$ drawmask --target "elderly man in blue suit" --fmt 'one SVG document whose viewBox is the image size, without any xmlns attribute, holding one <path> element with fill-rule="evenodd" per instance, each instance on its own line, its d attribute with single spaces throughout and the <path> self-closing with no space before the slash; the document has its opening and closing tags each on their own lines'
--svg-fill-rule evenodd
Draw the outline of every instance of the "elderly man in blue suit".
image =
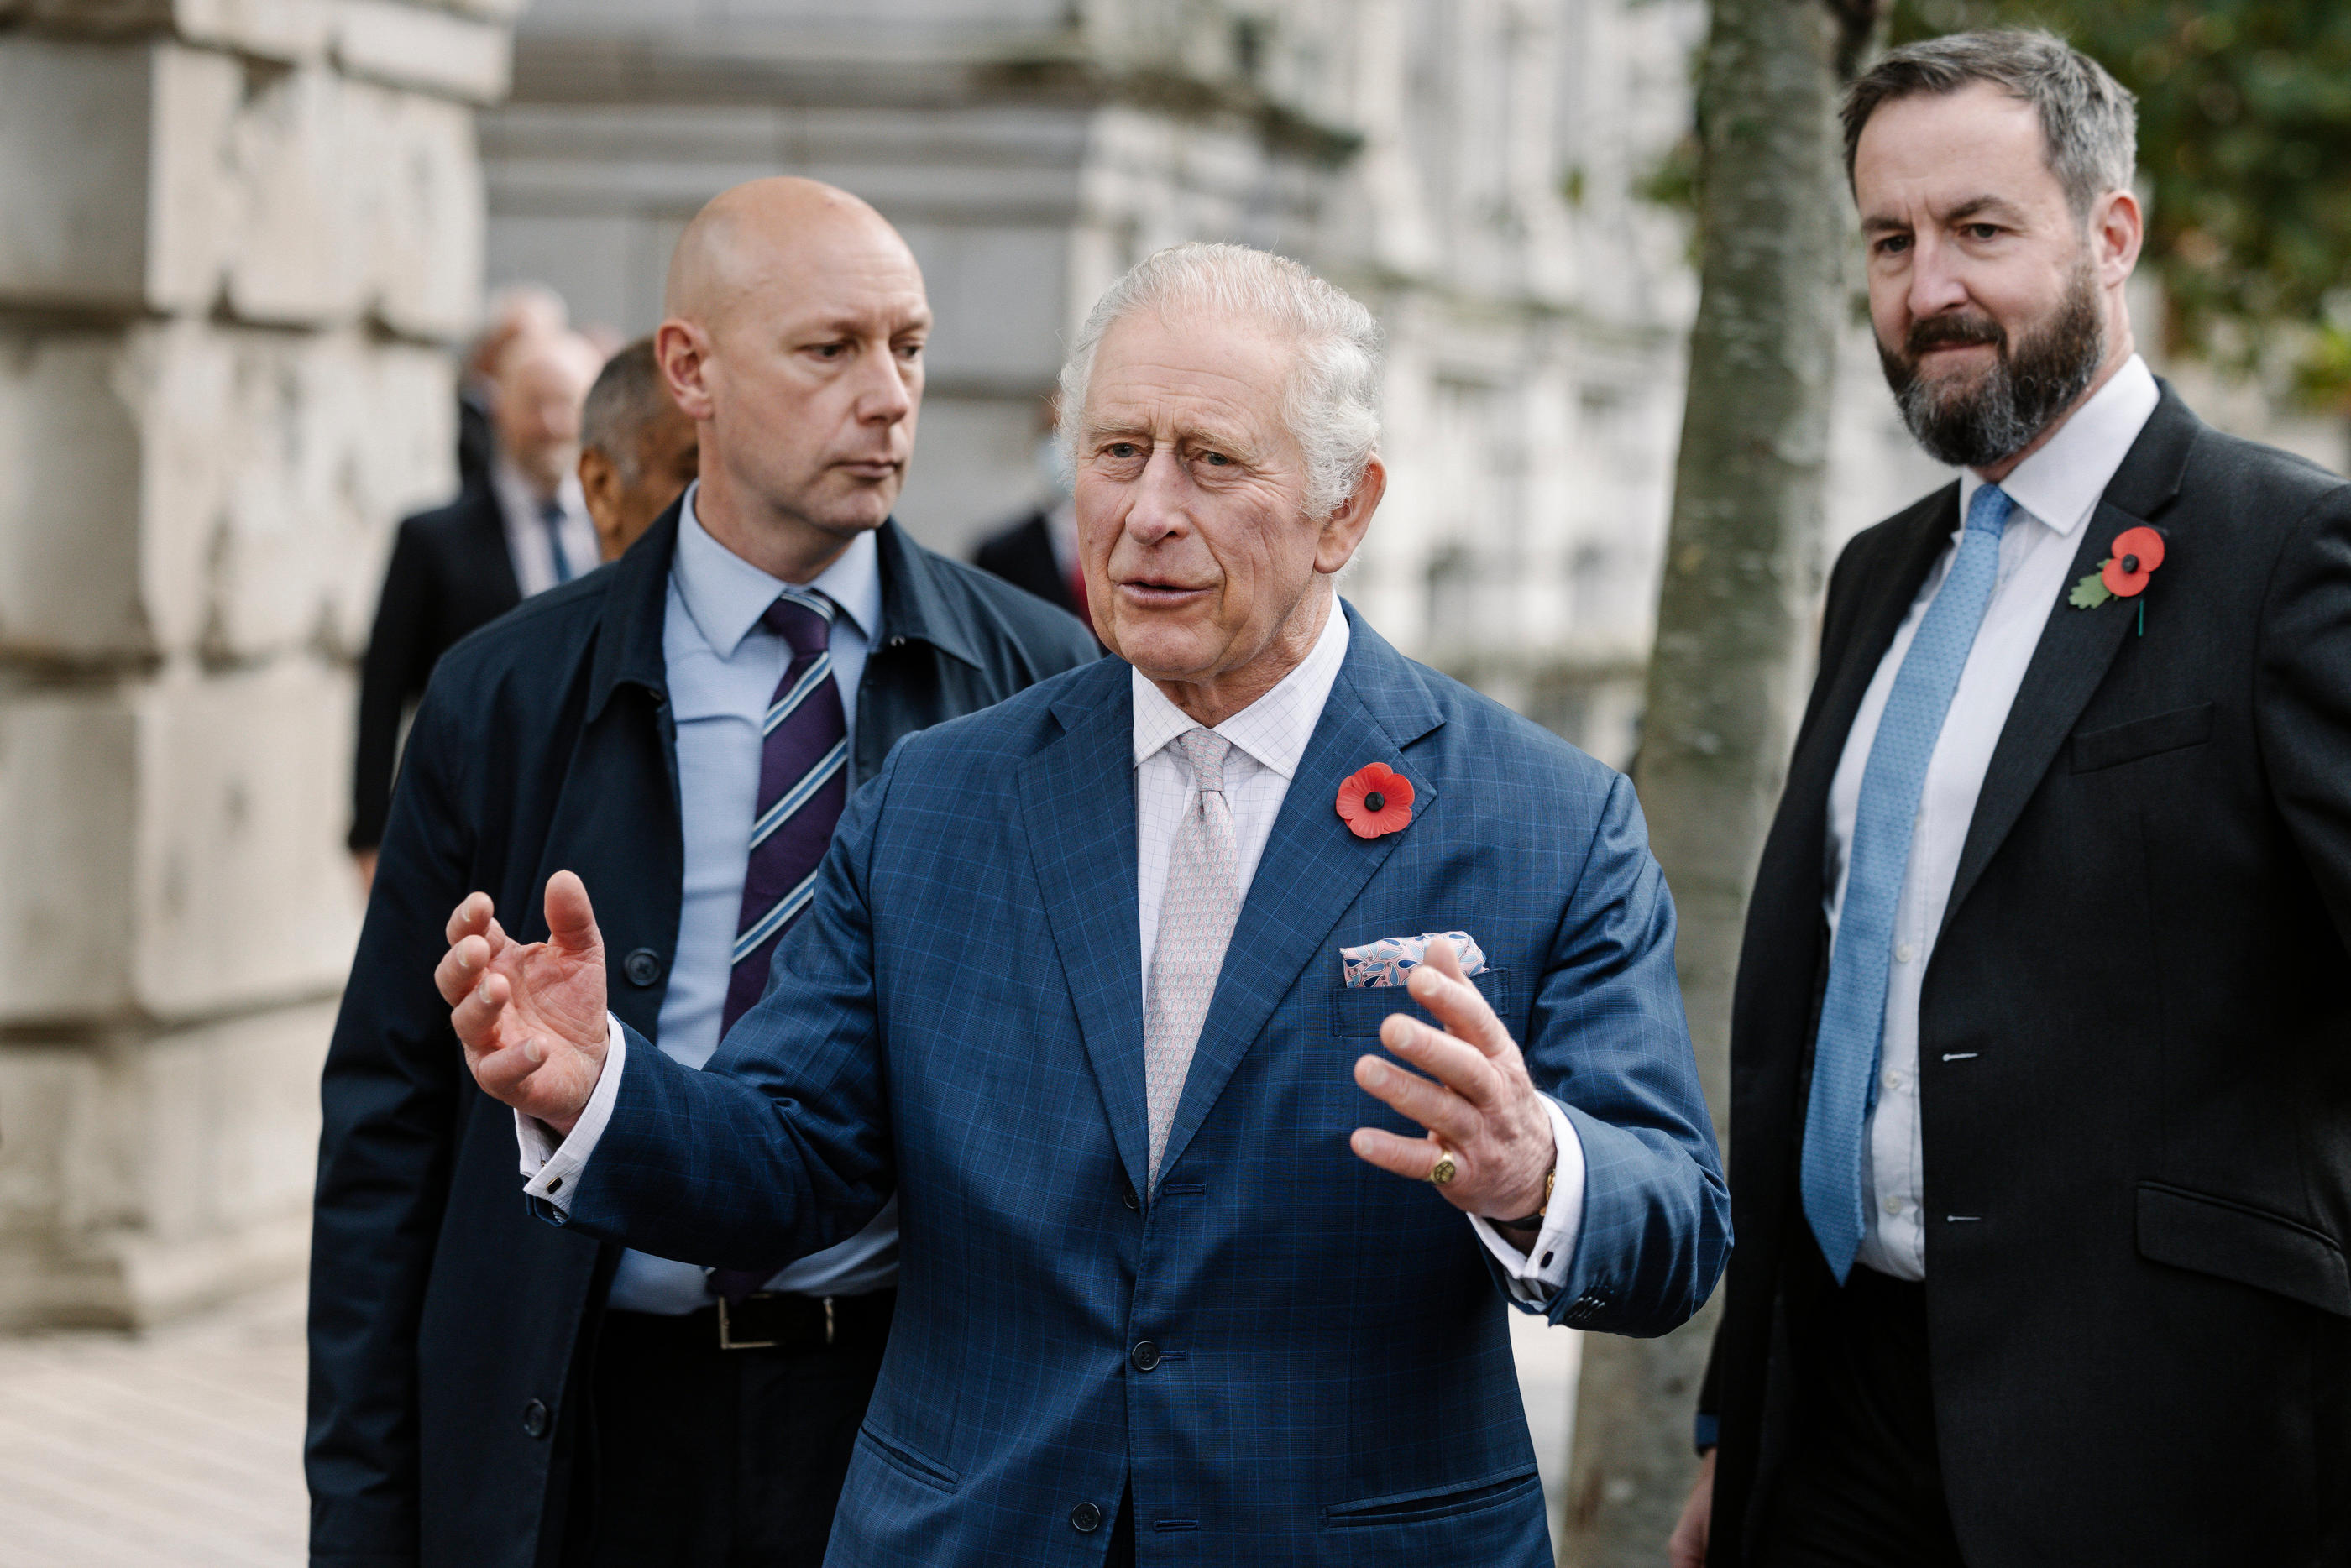
<svg viewBox="0 0 2351 1568">
<path fill-rule="evenodd" d="M 437 978 L 479 1083 L 516 1109 L 527 1192 L 547 1218 L 639 1249 L 754 1274 L 851 1235 L 895 1193 L 903 1238 L 899 1314 L 834 1527 L 828 1563 L 849 1565 L 1384 1562 L 1536 1568 L 1552 1560 L 1503 1315 L 1504 1303 L 1595 1330 L 1653 1335 L 1682 1323 L 1712 1291 L 1729 1248 L 1726 1194 L 1673 977 L 1673 911 L 1627 781 L 1488 701 L 1396 654 L 1332 589 L 1380 502 L 1378 329 L 1363 306 L 1293 263 L 1236 246 L 1187 245 L 1146 259 L 1107 294 L 1076 342 L 1063 398 L 1093 624 L 1117 657 L 907 740 L 851 805 L 765 993 L 701 1074 L 679 1068 L 606 1013 L 604 954 L 585 887 L 562 872 L 546 888 L 547 944 L 511 942 L 479 893 L 455 911 Z"/>
</svg>

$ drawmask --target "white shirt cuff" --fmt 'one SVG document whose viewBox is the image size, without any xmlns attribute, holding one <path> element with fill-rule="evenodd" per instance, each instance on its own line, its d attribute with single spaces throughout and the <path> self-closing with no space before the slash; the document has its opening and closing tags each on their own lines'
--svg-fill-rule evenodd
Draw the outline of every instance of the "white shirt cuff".
<svg viewBox="0 0 2351 1568">
<path fill-rule="evenodd" d="M 1531 1307 L 1541 1307 L 1564 1285 L 1573 1259 L 1581 1222 L 1586 1167 L 1579 1136 L 1561 1106 L 1548 1096 L 1542 1097 L 1553 1126 L 1556 1148 L 1553 1180 L 1541 1227 L 1530 1251 L 1520 1251 L 1485 1218 L 1468 1217 L 1479 1237 L 1503 1269 L 1513 1300 Z"/>
<path fill-rule="evenodd" d="M 524 1190 L 528 1196 L 544 1199 L 559 1210 L 568 1212 L 570 1191 L 610 1120 L 625 1063 L 625 1032 L 617 1018 L 608 1013 L 608 1051 L 597 1085 L 570 1134 L 559 1142 L 552 1127 L 517 1110 L 515 1116 L 522 1174 L 528 1179 Z"/>
</svg>

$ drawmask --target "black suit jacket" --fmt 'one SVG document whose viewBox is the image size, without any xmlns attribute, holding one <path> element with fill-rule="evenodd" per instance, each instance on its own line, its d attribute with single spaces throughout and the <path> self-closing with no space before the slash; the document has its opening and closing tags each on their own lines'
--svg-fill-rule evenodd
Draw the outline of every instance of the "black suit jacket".
<svg viewBox="0 0 2351 1568">
<path fill-rule="evenodd" d="M 2302 461 L 2209 430 L 2168 390 L 2086 526 L 2067 585 L 2095 570 L 2121 530 L 2146 522 L 2166 534 L 2168 554 L 2140 600 L 2053 608 L 1991 762 L 1924 987 L 1920 1021 L 1928 1306 L 1939 1449 L 1955 1525 L 1970 1568 L 2343 1563 L 2351 1549 L 2351 485 Z M 1958 518 L 1955 485 L 1855 538 L 1832 575 L 1818 674 L 1750 904 L 1732 1018 L 1732 1187 L 1738 1242 L 1705 1405 L 1721 1421 L 1711 1563 L 1750 1563 L 1802 1386 L 1788 1352 L 1830 1284 L 1799 1200 L 1800 1151 L 1824 952 L 1825 799 L 1864 691 Z"/>
<path fill-rule="evenodd" d="M 1053 548 L 1046 513 L 1038 510 L 982 541 L 972 556 L 977 566 L 1044 599 L 1074 616 L 1078 611 L 1075 600 Z"/>
<path fill-rule="evenodd" d="M 655 1027 L 678 932 L 684 851 L 663 651 L 664 610 L 679 513 L 674 505 L 622 560 L 541 596 L 452 649 L 434 674 L 412 731 L 361 940 L 326 1065 L 312 1260 L 308 1473 L 313 1568 L 533 1568 L 545 1519 L 559 1521 L 568 1462 L 556 1441 L 601 1310 L 613 1250 L 532 1220 L 519 1190 L 512 1115 L 473 1085 L 432 979 L 448 912 L 469 888 L 487 889 L 517 940 L 544 939 L 541 888 L 556 868 L 579 871 L 595 900 L 610 959 L 611 1011 L 649 1037 Z M 879 535 L 883 622 L 861 681 L 852 781 L 871 776 L 904 733 L 994 703 L 1036 680 L 1096 657 L 1082 628 L 1023 593 L 918 546 L 891 524 Z"/>
<path fill-rule="evenodd" d="M 355 851 L 375 848 L 383 837 L 402 714 L 422 695 L 436 661 L 460 639 L 519 604 L 521 597 L 505 534 L 503 514 L 492 489 L 485 483 L 445 507 L 410 517 L 400 525 L 361 670 L 350 846 Z"/>
</svg>

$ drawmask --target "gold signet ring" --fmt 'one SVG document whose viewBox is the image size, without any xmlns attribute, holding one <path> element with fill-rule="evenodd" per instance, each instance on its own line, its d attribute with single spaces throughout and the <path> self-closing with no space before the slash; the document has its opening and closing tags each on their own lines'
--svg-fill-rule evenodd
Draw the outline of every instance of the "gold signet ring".
<svg viewBox="0 0 2351 1568">
<path fill-rule="evenodd" d="M 1440 1152 L 1426 1179 L 1431 1183 L 1441 1187 L 1452 1181 L 1458 1174 L 1458 1167 L 1451 1152 Z"/>
</svg>

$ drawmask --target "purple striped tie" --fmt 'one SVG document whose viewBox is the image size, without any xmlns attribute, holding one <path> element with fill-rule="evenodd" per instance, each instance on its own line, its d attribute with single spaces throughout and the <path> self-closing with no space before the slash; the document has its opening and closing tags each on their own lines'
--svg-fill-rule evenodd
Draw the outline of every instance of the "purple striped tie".
<svg viewBox="0 0 2351 1568">
<path fill-rule="evenodd" d="M 730 979 L 722 1016 L 722 1035 L 763 993 L 775 945 L 811 902 L 816 876 L 847 798 L 847 732 L 844 711 L 828 649 L 830 626 L 837 608 L 819 593 L 790 590 L 763 614 L 762 622 L 790 647 L 793 656 L 765 715 L 760 781 Z"/>
</svg>

